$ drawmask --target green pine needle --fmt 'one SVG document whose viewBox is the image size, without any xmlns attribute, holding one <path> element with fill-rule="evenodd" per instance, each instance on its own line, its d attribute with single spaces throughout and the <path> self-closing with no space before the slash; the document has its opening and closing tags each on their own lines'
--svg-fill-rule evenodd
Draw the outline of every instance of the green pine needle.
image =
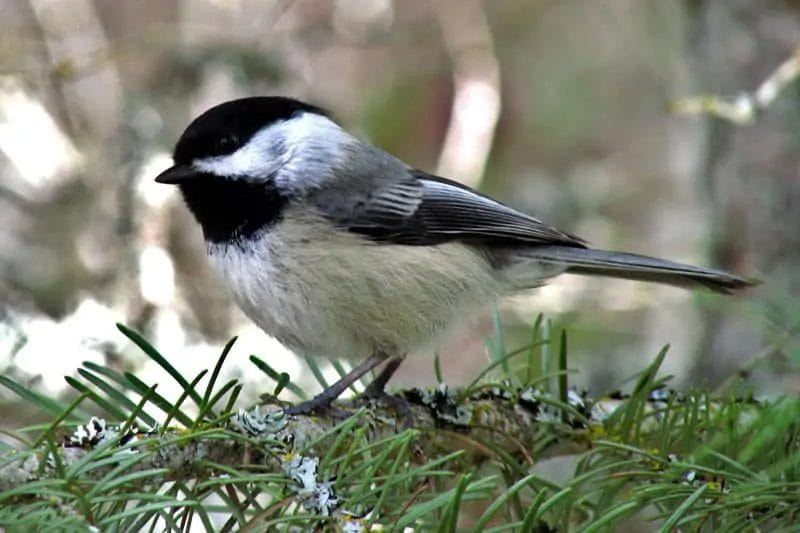
<svg viewBox="0 0 800 533">
<path fill-rule="evenodd" d="M 494 336 L 486 341 L 491 361 L 459 397 L 463 400 L 477 391 L 517 391 L 516 386 L 487 379 L 495 370 L 502 380 L 550 383 L 554 396 L 536 396 L 541 409 L 561 414 L 533 428 L 530 449 L 502 449 L 496 442 L 447 426 L 415 429 L 373 438 L 376 422 L 366 406 L 296 447 L 289 441 L 250 437 L 228 430 L 228 420 L 237 407 L 243 385 L 236 380 L 221 383 L 222 367 L 235 339 L 226 344 L 213 368 L 190 378 L 183 375 L 137 333 L 121 325 L 119 329 L 182 386 L 182 394 L 173 402 L 133 375 L 88 362 L 66 381 L 79 394 L 67 402 L 48 397 L 1 375 L 0 384 L 50 417 L 48 422 L 25 428 L 21 433 L 34 436 L 18 451 L 4 449 L 0 469 L 22 460 L 38 461 L 37 478 L 0 492 L 0 526 L 10 530 L 86 530 L 89 526 L 110 531 L 217 529 L 224 531 L 279 529 L 322 530 L 340 528 L 344 516 L 322 516 L 308 510 L 308 494 L 298 494 L 297 482 L 269 462 L 300 456 L 318 460 L 316 482 L 329 481 L 343 509 L 366 516 L 359 524 L 397 530 L 404 528 L 450 532 L 462 528 L 487 531 L 579 530 L 600 531 L 623 529 L 632 515 L 663 531 L 790 530 L 800 519 L 800 400 L 788 398 L 757 404 L 729 393 L 717 398 L 704 387 L 669 396 L 657 410 L 650 395 L 670 378 L 659 374 L 666 347 L 628 385 L 631 398 L 615 401 L 610 417 L 590 423 L 568 400 L 567 334 L 562 330 L 556 349 L 551 322 L 539 315 L 531 331 L 530 346 L 509 351 L 497 320 Z M 100 409 L 105 418 L 122 425 L 120 435 L 96 445 L 75 460 L 65 460 L 62 435 Z M 239 461 L 215 463 L 213 454 L 198 458 L 190 473 L 150 467 L 149 459 L 181 448 L 210 451 L 217 442 L 233 443 L 248 451 Z M 573 473 L 558 484 L 532 469 L 536 461 L 563 441 L 589 444 L 575 457 Z M 250 360 L 274 382 L 276 395 L 284 388 L 303 398 L 303 391 L 284 374 L 253 355 Z M 169 425 L 173 421 L 181 426 L 155 435 L 141 434 L 120 443 L 136 423 Z M 422 438 L 437 441 L 441 450 L 420 452 Z M 324 385 L 318 363 L 308 359 L 310 372 Z M 512 370 L 511 358 L 522 354 L 527 367 Z M 267 449 L 258 461 L 244 460 L 254 451 Z M 480 428 L 488 434 L 502 433 L 502 428 Z M 442 371 L 436 358 L 433 371 L 440 377 Z"/>
</svg>

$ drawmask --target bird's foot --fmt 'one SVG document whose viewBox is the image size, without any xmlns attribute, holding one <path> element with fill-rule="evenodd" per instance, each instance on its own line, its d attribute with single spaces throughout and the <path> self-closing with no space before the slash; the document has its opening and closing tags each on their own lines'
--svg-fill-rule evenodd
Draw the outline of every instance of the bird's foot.
<svg viewBox="0 0 800 533">
<path fill-rule="evenodd" d="M 385 360 L 385 356 L 380 353 L 375 353 L 363 361 L 340 379 L 336 382 L 311 399 L 289 407 L 284 412 L 288 415 L 305 415 L 324 412 L 337 414 L 332 404 L 343 392 L 368 371 Z M 345 418 L 349 417 L 352 413 L 347 412 Z"/>
<path fill-rule="evenodd" d="M 320 414 L 332 415 L 336 418 L 346 419 L 354 413 L 335 408 L 332 404 L 336 397 L 325 393 L 328 391 L 323 391 L 322 393 L 310 399 L 288 407 L 283 410 L 289 416 Z"/>
<path fill-rule="evenodd" d="M 354 413 L 335 409 L 332 404 L 339 396 L 347 388 L 357 379 L 378 364 L 386 360 L 385 356 L 380 353 L 376 353 L 355 368 L 341 379 L 313 398 L 287 408 L 283 411 L 288 415 L 307 415 L 317 413 L 333 414 L 338 417 L 347 418 Z M 406 428 L 413 427 L 413 418 L 410 406 L 404 398 L 391 395 L 385 392 L 384 387 L 402 361 L 402 357 L 391 357 L 380 373 L 357 399 L 363 401 L 375 400 L 386 404 L 393 408 L 403 420 Z"/>
<path fill-rule="evenodd" d="M 357 399 L 364 403 L 372 401 L 386 404 L 395 411 L 403 422 L 404 428 L 409 429 L 414 427 L 413 413 L 409 403 L 402 397 L 390 394 L 381 389 L 375 389 L 371 390 L 369 386 Z"/>
</svg>

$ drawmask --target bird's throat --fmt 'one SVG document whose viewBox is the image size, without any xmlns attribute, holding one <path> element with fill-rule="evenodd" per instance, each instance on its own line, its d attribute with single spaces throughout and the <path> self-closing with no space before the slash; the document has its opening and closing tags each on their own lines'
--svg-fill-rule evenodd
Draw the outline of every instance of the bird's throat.
<svg viewBox="0 0 800 533">
<path fill-rule="evenodd" d="M 202 227 L 205 240 L 212 243 L 232 243 L 249 239 L 257 233 L 268 228 L 280 219 L 286 200 L 269 181 L 256 183 L 238 179 L 230 179 L 207 175 L 201 175 L 181 185 L 181 191 L 188 207 Z"/>
</svg>

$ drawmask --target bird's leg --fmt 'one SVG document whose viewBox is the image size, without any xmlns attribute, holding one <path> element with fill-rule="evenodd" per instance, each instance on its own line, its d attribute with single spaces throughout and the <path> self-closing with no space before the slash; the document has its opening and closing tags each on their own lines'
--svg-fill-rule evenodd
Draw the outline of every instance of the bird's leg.
<svg viewBox="0 0 800 533">
<path fill-rule="evenodd" d="M 312 412 L 322 410 L 331 406 L 332 402 L 338 398 L 347 388 L 369 371 L 386 359 L 385 354 L 377 352 L 366 359 L 354 368 L 339 380 L 311 399 L 292 406 L 286 409 L 285 412 L 290 415 L 308 414 Z M 391 376 L 391 372 L 384 382 Z M 389 360 L 390 365 L 393 360 Z"/>
<path fill-rule="evenodd" d="M 390 358 L 386 365 L 377 377 L 372 381 L 369 384 L 363 393 L 363 396 L 372 398 L 377 397 L 384 393 L 384 388 L 395 372 L 401 364 L 403 360 L 403 356 L 397 356 Z"/>
<path fill-rule="evenodd" d="M 393 408 L 404 420 L 404 424 L 407 429 L 413 427 L 413 416 L 409 404 L 404 398 L 389 394 L 384 390 L 387 383 L 403 361 L 403 356 L 395 356 L 390 359 L 380 373 L 367 387 L 361 396 L 367 399 L 373 399 L 384 402 Z"/>
<path fill-rule="evenodd" d="M 351 385 L 357 380 L 380 363 L 386 360 L 386 355 L 380 351 L 369 357 L 332 385 L 313 398 L 287 408 L 286 413 L 290 415 L 306 414 L 330 408 L 331 404 Z M 413 426 L 413 418 L 411 410 L 405 399 L 385 393 L 384 388 L 403 360 L 403 357 L 396 356 L 390 358 L 380 373 L 367 387 L 360 397 L 367 399 L 372 399 L 386 403 L 394 409 L 404 420 L 404 425 L 409 428 Z"/>
</svg>

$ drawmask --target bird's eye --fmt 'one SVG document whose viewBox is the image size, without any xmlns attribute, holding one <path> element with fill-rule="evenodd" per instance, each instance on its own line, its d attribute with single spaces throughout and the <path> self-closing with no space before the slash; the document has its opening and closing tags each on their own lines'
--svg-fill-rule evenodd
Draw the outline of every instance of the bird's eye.
<svg viewBox="0 0 800 533">
<path fill-rule="evenodd" d="M 228 151 L 235 147 L 237 140 L 234 136 L 226 136 L 220 137 L 217 141 L 217 148 L 221 151 Z"/>
</svg>

